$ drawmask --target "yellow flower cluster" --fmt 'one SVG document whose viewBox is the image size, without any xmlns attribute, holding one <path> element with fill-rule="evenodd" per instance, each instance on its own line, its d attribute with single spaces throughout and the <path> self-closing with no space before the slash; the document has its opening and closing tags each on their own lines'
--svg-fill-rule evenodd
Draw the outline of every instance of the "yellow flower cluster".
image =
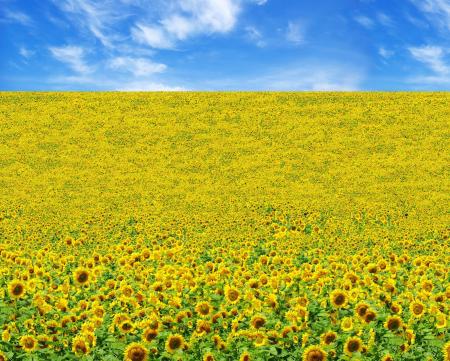
<svg viewBox="0 0 450 361">
<path fill-rule="evenodd" d="M 305 361 L 360 360 L 427 360 L 450 361 L 450 259 L 448 235 L 448 120 L 449 93 L 7 93 L 0 93 L 0 360 L 207 360 L 300 360 Z"/>
</svg>

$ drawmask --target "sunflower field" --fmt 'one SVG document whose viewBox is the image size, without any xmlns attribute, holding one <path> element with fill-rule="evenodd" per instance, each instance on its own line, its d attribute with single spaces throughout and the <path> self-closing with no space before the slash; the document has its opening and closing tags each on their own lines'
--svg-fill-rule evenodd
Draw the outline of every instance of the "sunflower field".
<svg viewBox="0 0 450 361">
<path fill-rule="evenodd" d="M 2 92 L 0 102 L 0 360 L 100 360 L 104 361 L 185 360 L 249 360 L 330 361 L 334 360 L 421 361 L 450 361 L 449 145 L 450 93 L 213 93 L 178 92 L 170 93 L 38 93 Z"/>
</svg>

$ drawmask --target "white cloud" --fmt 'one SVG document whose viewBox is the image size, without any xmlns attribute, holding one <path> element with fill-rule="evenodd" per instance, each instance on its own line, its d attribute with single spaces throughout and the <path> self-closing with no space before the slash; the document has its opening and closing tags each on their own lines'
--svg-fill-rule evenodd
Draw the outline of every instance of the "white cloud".
<svg viewBox="0 0 450 361">
<path fill-rule="evenodd" d="M 253 26 L 247 26 L 245 29 L 247 38 L 251 41 L 257 46 L 262 48 L 266 46 L 266 42 L 265 42 L 261 33 L 258 29 Z"/>
<path fill-rule="evenodd" d="M 450 2 L 447 0 L 411 0 L 417 7 L 427 15 L 429 19 L 432 24 L 437 24 L 446 30 L 450 31 Z"/>
<path fill-rule="evenodd" d="M 387 59 L 393 56 L 394 54 L 394 52 L 383 47 L 380 47 L 378 50 L 379 55 L 386 59 Z"/>
<path fill-rule="evenodd" d="M 198 35 L 216 33 L 226 33 L 232 30 L 236 24 L 238 15 L 240 11 L 240 0 L 174 0 L 169 4 L 170 12 L 160 15 L 159 22 L 148 24 L 144 20 L 138 21 L 131 31 L 133 39 L 137 41 L 148 45 L 154 48 L 165 49 L 173 48 L 177 42 Z"/>
<path fill-rule="evenodd" d="M 7 10 L 4 10 L 2 15 L 2 19 L 1 19 L 3 22 L 16 23 L 26 26 L 32 26 L 33 22 L 31 18 L 26 14 L 22 12 L 18 11 L 14 11 L 6 9 Z"/>
<path fill-rule="evenodd" d="M 269 1 L 267 0 L 253 0 L 253 2 L 260 6 L 264 5 Z"/>
<path fill-rule="evenodd" d="M 26 48 L 26 47 L 23 46 L 19 48 L 19 54 L 23 57 L 27 59 L 34 55 L 35 52 Z"/>
<path fill-rule="evenodd" d="M 384 13 L 380 12 L 378 13 L 377 14 L 377 18 L 378 22 L 387 27 L 391 27 L 394 26 L 394 22 L 391 17 L 390 17 Z"/>
<path fill-rule="evenodd" d="M 304 41 L 304 30 L 302 24 L 298 22 L 289 22 L 288 25 L 286 32 L 286 38 L 288 41 L 297 45 L 302 44 Z"/>
<path fill-rule="evenodd" d="M 374 24 L 373 20 L 372 20 L 366 16 L 360 15 L 361 16 L 357 16 L 354 18 L 356 22 L 357 22 L 364 27 L 368 29 L 372 29 L 374 25 Z"/>
<path fill-rule="evenodd" d="M 153 48 L 162 49 L 170 49 L 174 47 L 172 40 L 171 41 L 170 36 L 162 27 L 149 26 L 141 24 L 137 24 L 132 30 L 132 38 L 136 41 L 147 45 Z"/>
<path fill-rule="evenodd" d="M 437 74 L 444 75 L 450 74 L 450 65 L 445 62 L 446 51 L 442 47 L 426 45 L 428 46 L 416 47 L 411 47 L 408 49 L 413 57 L 417 60 L 423 63 L 428 66 L 431 70 Z"/>
<path fill-rule="evenodd" d="M 87 65 L 84 59 L 85 55 L 85 51 L 83 48 L 76 46 L 64 46 L 62 47 L 50 47 L 49 49 L 52 54 L 54 58 L 61 62 L 66 64 L 73 70 L 78 73 L 83 74 L 90 73 L 93 69 Z"/>
<path fill-rule="evenodd" d="M 150 75 L 156 73 L 160 73 L 166 70 L 167 66 L 164 64 L 156 63 L 144 58 L 121 57 L 117 57 L 109 60 L 109 68 L 123 70 L 130 72 L 136 76 L 143 76 Z"/>
<path fill-rule="evenodd" d="M 117 35 L 112 35 L 113 31 L 111 29 L 112 25 L 123 19 L 126 15 L 123 13 L 124 9 L 116 2 L 109 0 L 100 0 L 96 1 L 84 0 L 53 0 L 56 6 L 57 6 L 63 11 L 70 15 L 75 22 L 83 27 L 87 28 L 103 45 L 108 47 L 112 47 L 112 42 Z"/>
</svg>

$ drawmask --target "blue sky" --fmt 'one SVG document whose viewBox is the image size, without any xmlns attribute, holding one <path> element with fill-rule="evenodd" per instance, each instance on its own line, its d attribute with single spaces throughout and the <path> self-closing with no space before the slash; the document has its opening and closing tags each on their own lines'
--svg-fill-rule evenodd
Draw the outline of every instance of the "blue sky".
<svg viewBox="0 0 450 361">
<path fill-rule="evenodd" d="M 450 90 L 450 0 L 80 0 L 0 0 L 0 90 Z"/>
</svg>

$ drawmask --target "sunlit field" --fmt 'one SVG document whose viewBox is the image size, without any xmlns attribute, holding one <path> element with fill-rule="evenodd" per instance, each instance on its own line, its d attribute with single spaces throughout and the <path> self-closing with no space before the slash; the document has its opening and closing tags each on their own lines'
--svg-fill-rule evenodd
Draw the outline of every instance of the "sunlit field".
<svg viewBox="0 0 450 361">
<path fill-rule="evenodd" d="M 450 93 L 19 93 L 2 92 L 0 96 L 0 360 L 206 360 L 303 360 L 450 361 L 449 145 Z"/>
</svg>

